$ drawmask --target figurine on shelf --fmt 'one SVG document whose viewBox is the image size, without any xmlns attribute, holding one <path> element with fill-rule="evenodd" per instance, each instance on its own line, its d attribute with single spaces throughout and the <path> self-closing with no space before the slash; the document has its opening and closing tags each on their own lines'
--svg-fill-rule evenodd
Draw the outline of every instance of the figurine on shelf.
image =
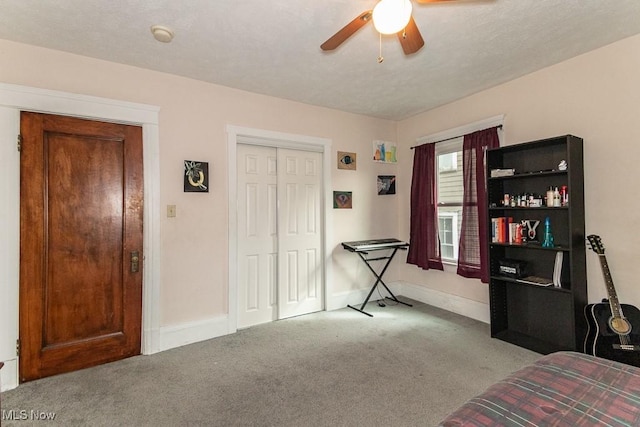
<svg viewBox="0 0 640 427">
<path fill-rule="evenodd" d="M 523 233 L 525 233 L 525 237 L 522 241 L 533 241 L 537 240 L 537 234 L 536 230 L 540 222 L 536 220 L 522 220 L 523 229 Z"/>
<path fill-rule="evenodd" d="M 544 234 L 543 238 L 542 247 L 549 248 L 555 247 L 554 246 L 554 240 L 551 229 L 551 225 L 550 218 L 546 217 L 544 224 Z"/>
</svg>

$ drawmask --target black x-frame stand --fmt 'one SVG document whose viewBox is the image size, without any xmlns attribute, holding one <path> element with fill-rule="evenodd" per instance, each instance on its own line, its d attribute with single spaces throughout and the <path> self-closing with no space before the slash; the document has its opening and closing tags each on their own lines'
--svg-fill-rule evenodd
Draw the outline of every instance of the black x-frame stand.
<svg viewBox="0 0 640 427">
<path fill-rule="evenodd" d="M 360 308 L 350 305 L 347 306 L 370 317 L 373 317 L 373 315 L 363 310 L 379 283 L 386 289 L 390 296 L 385 298 L 404 305 L 412 307 L 412 304 L 406 303 L 399 300 L 397 298 L 384 282 L 382 278 L 387 269 L 398 250 L 405 250 L 410 245 L 396 239 L 381 239 L 377 240 L 342 243 L 343 247 L 349 251 L 357 253 L 362 260 L 376 278 L 376 280 Z M 372 258 L 367 258 L 370 251 L 378 251 L 381 250 L 392 250 L 391 255 Z M 387 260 L 380 273 L 377 273 L 370 263 L 371 261 Z"/>
</svg>

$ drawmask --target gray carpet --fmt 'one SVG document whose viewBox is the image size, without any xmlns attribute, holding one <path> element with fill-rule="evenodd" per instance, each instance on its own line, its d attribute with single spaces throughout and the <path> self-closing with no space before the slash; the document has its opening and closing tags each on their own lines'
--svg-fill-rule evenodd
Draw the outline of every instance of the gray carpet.
<svg viewBox="0 0 640 427">
<path fill-rule="evenodd" d="M 411 308 L 401 305 L 376 306 L 375 301 L 366 307 L 375 317 L 371 318 L 348 308 L 298 317 L 253 327 L 234 334 L 148 356 L 140 356 L 80 371 L 22 384 L 16 389 L 2 393 L 3 426 L 51 425 L 130 426 L 432 426 L 465 401 L 506 375 L 539 358 L 539 354 L 490 338 L 489 325 L 420 303 Z M 55 412 L 54 422 L 33 420 L 32 413 Z M 24 414 L 27 420 L 7 421 L 7 410 L 15 415 Z"/>
</svg>

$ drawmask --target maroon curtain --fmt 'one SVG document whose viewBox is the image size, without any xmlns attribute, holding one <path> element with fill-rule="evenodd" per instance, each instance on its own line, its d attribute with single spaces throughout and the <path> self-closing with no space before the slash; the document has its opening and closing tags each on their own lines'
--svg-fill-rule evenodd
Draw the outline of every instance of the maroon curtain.
<svg viewBox="0 0 640 427">
<path fill-rule="evenodd" d="M 489 280 L 489 270 L 487 252 L 488 213 L 486 209 L 485 154 L 486 149 L 498 147 L 499 143 L 497 127 L 470 133 L 464 136 L 463 145 L 463 176 L 464 184 L 463 205 L 457 274 L 471 278 L 478 278 L 486 284 Z"/>
<path fill-rule="evenodd" d="M 438 233 L 437 209 L 435 144 L 425 144 L 415 148 L 411 192 L 410 243 L 407 258 L 407 263 L 416 265 L 424 269 L 436 269 L 443 270 L 440 252 L 440 243 Z"/>
</svg>

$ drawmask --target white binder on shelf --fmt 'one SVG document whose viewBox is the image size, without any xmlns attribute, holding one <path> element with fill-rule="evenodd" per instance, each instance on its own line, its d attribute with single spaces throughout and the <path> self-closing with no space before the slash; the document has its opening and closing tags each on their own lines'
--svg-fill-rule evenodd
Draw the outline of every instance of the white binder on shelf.
<svg viewBox="0 0 640 427">
<path fill-rule="evenodd" d="M 553 276 L 553 283 L 555 287 L 561 287 L 561 279 L 563 259 L 563 252 L 559 250 L 556 254 Z"/>
</svg>

